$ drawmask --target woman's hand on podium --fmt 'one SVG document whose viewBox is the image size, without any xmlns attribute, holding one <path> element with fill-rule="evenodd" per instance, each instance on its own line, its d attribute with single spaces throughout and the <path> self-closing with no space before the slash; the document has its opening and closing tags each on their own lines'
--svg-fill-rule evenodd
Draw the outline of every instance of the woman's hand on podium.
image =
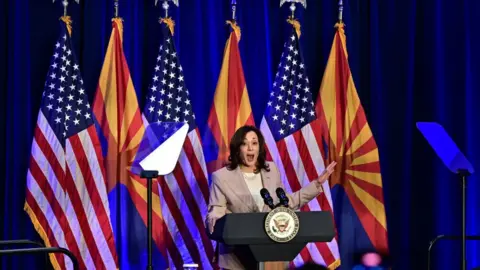
<svg viewBox="0 0 480 270">
<path fill-rule="evenodd" d="M 225 208 L 213 207 L 212 207 L 207 215 L 207 223 L 210 234 L 212 234 L 213 233 L 215 224 L 218 219 L 222 218 L 225 214 Z"/>
</svg>

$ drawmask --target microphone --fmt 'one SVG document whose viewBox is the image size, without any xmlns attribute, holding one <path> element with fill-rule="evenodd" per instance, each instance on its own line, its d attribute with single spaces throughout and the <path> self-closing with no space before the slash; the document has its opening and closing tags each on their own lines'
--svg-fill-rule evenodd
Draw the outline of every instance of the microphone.
<svg viewBox="0 0 480 270">
<path fill-rule="evenodd" d="M 260 191 L 261 196 L 263 199 L 265 204 L 269 206 L 271 208 L 269 209 L 274 209 L 275 207 L 273 203 L 273 201 L 272 197 L 271 197 L 269 192 L 266 188 L 262 188 Z"/>
<path fill-rule="evenodd" d="M 289 200 L 284 191 L 281 187 L 280 187 L 276 189 L 277 198 L 278 197 L 280 201 L 279 205 L 283 205 L 283 206 L 288 208 L 288 204 Z"/>
</svg>

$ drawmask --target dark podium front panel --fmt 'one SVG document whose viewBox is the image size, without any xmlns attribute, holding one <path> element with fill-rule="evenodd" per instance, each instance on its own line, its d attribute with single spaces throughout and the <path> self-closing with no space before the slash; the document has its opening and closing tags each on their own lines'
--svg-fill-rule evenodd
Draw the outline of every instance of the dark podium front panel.
<svg viewBox="0 0 480 270">
<path fill-rule="evenodd" d="M 225 244 L 249 249 L 257 262 L 270 261 L 290 261 L 294 259 L 305 246 L 308 242 L 329 242 L 334 238 L 335 234 L 333 218 L 330 212 L 324 211 L 314 211 L 312 212 L 296 212 L 299 219 L 299 229 L 297 235 L 290 241 L 286 243 L 279 243 L 270 239 L 265 230 L 265 219 L 268 213 L 242 213 L 228 214 L 216 222 L 214 233 L 208 236 L 212 239 Z"/>
</svg>

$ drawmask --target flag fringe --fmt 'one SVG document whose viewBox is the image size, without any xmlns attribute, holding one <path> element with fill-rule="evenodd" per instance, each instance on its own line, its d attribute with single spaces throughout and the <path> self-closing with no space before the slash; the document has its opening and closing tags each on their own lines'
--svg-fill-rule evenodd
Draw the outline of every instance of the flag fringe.
<svg viewBox="0 0 480 270">
<path fill-rule="evenodd" d="M 70 16 L 63 16 L 59 18 L 61 19 L 60 20 L 64 22 L 66 24 L 67 30 L 70 36 L 72 35 L 72 25 L 71 27 L 72 21 Z"/>
<path fill-rule="evenodd" d="M 25 202 L 24 206 L 24 210 L 28 215 L 35 229 L 41 238 L 44 242 L 46 247 L 52 247 L 48 238 L 42 226 L 38 220 L 34 212 L 26 202 Z M 50 262 L 51 262 L 54 269 L 56 270 L 60 270 L 61 268 L 56 258 L 54 253 L 49 253 Z"/>
<path fill-rule="evenodd" d="M 329 270 L 333 270 L 338 268 L 338 266 L 339 268 L 341 264 L 341 260 L 339 259 L 338 259 L 335 261 L 327 267 Z"/>
<path fill-rule="evenodd" d="M 336 29 L 340 31 L 344 32 L 344 30 L 345 24 L 343 22 L 339 22 L 335 24 L 334 27 Z"/>
<path fill-rule="evenodd" d="M 174 20 L 170 17 L 166 17 L 168 18 L 162 18 L 158 21 L 161 23 L 165 23 L 168 27 L 170 31 L 172 36 L 174 35 L 174 28 L 175 24 Z"/>
<path fill-rule="evenodd" d="M 237 23 L 234 21 L 229 20 L 228 19 L 227 24 L 231 26 L 231 27 L 234 31 L 237 37 L 238 42 L 240 41 L 241 37 L 241 30 Z"/>
<path fill-rule="evenodd" d="M 295 28 L 296 33 L 298 37 L 299 39 L 301 35 L 301 25 L 299 21 L 295 19 L 291 18 L 288 18 L 287 21 L 289 23 Z"/>
</svg>

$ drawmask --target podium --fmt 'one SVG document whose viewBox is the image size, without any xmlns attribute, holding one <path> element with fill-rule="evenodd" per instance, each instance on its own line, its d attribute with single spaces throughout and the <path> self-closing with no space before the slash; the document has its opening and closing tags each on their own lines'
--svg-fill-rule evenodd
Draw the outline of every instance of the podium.
<svg viewBox="0 0 480 270">
<path fill-rule="evenodd" d="M 292 261 L 309 242 L 330 242 L 335 236 L 334 224 L 332 214 L 326 211 L 313 211 L 311 212 L 295 212 L 299 219 L 299 229 L 297 235 L 288 242 L 284 243 L 275 242 L 267 235 L 265 227 L 265 219 L 269 213 L 234 213 L 228 214 L 216 221 L 213 234 L 208 233 L 211 239 L 239 249 L 250 254 L 256 262 L 277 261 Z"/>
</svg>

